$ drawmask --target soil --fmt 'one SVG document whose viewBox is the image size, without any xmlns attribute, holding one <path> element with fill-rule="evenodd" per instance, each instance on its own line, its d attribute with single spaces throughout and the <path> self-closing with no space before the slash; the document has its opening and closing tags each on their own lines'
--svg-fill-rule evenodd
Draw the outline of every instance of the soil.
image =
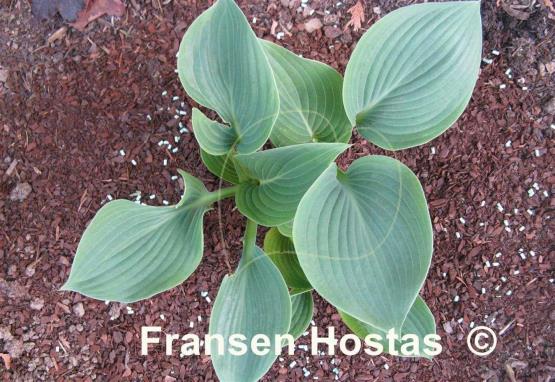
<svg viewBox="0 0 555 382">
<path fill-rule="evenodd" d="M 171 178 L 179 167 L 202 179 L 212 190 L 219 182 L 203 167 L 193 135 L 179 133 L 179 122 L 190 127 L 191 100 L 187 98 L 174 72 L 177 47 L 186 28 L 209 4 L 187 0 L 127 0 L 124 18 L 101 17 L 81 32 L 67 27 L 59 16 L 44 22 L 33 18 L 28 0 L 1 0 L 0 5 L 0 335 L 0 381 L 70 380 L 117 380 L 212 381 L 216 378 L 208 357 L 167 357 L 159 347 L 145 357 L 140 355 L 140 327 L 158 324 L 165 332 L 206 334 L 210 309 L 223 276 L 229 271 L 225 261 L 237 264 L 244 221 L 228 200 L 205 216 L 205 257 L 200 267 L 184 284 L 152 299 L 127 306 L 88 299 L 78 294 L 57 291 L 68 275 L 80 235 L 95 212 L 109 197 L 134 199 L 138 190 L 149 204 L 178 201 L 182 186 Z M 529 14 L 525 21 L 507 11 L 510 2 L 486 0 L 482 5 L 484 29 L 483 68 L 469 107 L 455 126 L 433 141 L 418 148 L 391 153 L 414 170 L 425 188 L 435 231 L 435 254 L 422 295 L 434 313 L 444 351 L 432 361 L 360 355 L 311 356 L 299 347 L 294 356 L 279 357 L 264 381 L 330 380 L 351 381 L 549 381 L 555 379 L 555 333 L 553 221 L 555 104 L 555 22 L 548 10 L 549 0 L 525 2 L 518 10 Z M 365 20 L 360 31 L 344 30 L 353 2 L 309 0 L 303 9 L 299 0 L 240 2 L 257 35 L 280 43 L 298 54 L 323 61 L 343 72 L 353 47 L 365 29 L 388 12 L 414 0 L 365 0 Z M 487 325 L 498 333 L 498 348 L 484 359 L 471 354 L 465 343 L 471 326 Z M 321 331 L 333 324 L 340 335 L 348 332 L 334 308 L 317 296 L 314 321 Z M 352 148 L 339 161 L 344 167 L 361 155 L 384 153 L 355 134 Z M 177 153 L 158 146 L 160 140 L 170 140 L 181 135 Z M 305 32 L 304 23 L 315 17 L 322 22 L 311 22 L 312 33 Z M 308 337 L 302 337 L 297 343 L 308 344 Z M 180 109 L 188 113 L 174 119 Z"/>
</svg>

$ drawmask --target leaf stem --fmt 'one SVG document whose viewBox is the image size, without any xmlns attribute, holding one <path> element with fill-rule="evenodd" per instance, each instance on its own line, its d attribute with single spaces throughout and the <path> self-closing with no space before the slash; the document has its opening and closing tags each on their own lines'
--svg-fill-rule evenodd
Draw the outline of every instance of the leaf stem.
<svg viewBox="0 0 555 382">
<path fill-rule="evenodd" d="M 243 253 L 243 257 L 242 261 L 247 261 L 251 259 L 254 254 L 255 244 L 256 246 L 256 239 L 258 224 L 252 220 L 247 218 L 247 222 L 245 230 L 245 234 L 243 240 L 243 247 L 244 245 Z"/>
<path fill-rule="evenodd" d="M 214 201 L 218 201 L 222 199 L 234 196 L 239 187 L 240 186 L 236 185 L 235 186 L 224 188 L 218 189 L 217 191 L 211 192 L 208 194 L 214 197 Z"/>
<path fill-rule="evenodd" d="M 218 201 L 229 197 L 234 196 L 239 187 L 238 185 L 230 187 L 219 189 L 213 192 L 210 192 L 200 197 L 195 203 L 195 205 L 204 205 L 208 206 Z"/>
<path fill-rule="evenodd" d="M 234 196 L 236 192 L 239 188 L 239 186 L 235 186 L 219 189 L 217 191 L 205 193 L 197 199 L 192 202 L 193 203 L 185 204 L 186 208 L 197 208 L 203 206 L 209 206 L 218 201 L 222 199 Z M 181 206 L 183 202 L 180 202 L 177 206 Z"/>
</svg>

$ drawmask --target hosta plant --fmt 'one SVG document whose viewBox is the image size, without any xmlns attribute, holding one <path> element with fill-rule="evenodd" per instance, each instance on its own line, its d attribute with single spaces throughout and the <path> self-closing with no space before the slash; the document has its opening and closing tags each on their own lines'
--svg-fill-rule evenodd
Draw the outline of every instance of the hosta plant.
<svg viewBox="0 0 555 382">
<path fill-rule="evenodd" d="M 234 198 L 238 209 L 246 218 L 243 252 L 237 270 L 223 279 L 210 316 L 209 332 L 227 337 L 238 332 L 250 339 L 256 334 L 272 335 L 289 333 L 297 338 L 307 327 L 312 315 L 312 295 L 314 291 L 338 309 L 346 324 L 358 335 L 395 329 L 398 334 L 411 330 L 422 336 L 435 330 L 434 319 L 419 293 L 430 266 L 433 244 L 432 227 L 423 189 L 413 171 L 394 158 L 376 155 L 358 158 L 344 171 L 335 165 L 335 159 L 348 148 L 353 126 L 365 139 L 386 150 L 397 150 L 424 144 L 444 132 L 462 113 L 470 99 L 479 71 L 481 52 L 480 2 L 472 1 L 418 4 L 396 10 L 375 23 L 359 40 L 347 66 L 344 78 L 328 65 L 299 56 L 271 42 L 257 38 L 234 0 L 219 0 L 190 25 L 180 45 L 177 66 L 182 86 L 199 107 L 192 111 L 192 125 L 204 163 L 210 171 L 232 185 L 209 192 L 199 179 L 180 170 L 186 191 L 177 205 L 160 207 L 142 205 L 126 200 L 111 201 L 100 209 L 83 234 L 64 290 L 72 290 L 93 298 L 130 303 L 147 298 L 183 283 L 199 265 L 203 252 L 203 216 L 219 199 Z M 211 356 L 215 370 L 221 381 L 255 381 L 265 374 L 277 356 L 272 352 L 261 356 L 250 352 L 242 356 L 227 354 Z M 258 226 L 270 227 L 265 236 L 262 249 L 256 245 Z M 273 148 L 261 150 L 269 140 Z"/>
</svg>

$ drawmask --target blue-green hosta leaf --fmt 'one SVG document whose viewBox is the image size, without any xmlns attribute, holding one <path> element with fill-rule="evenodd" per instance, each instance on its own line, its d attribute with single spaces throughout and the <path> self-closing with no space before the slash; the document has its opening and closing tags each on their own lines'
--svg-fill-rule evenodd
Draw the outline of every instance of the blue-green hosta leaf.
<svg viewBox="0 0 555 382">
<path fill-rule="evenodd" d="M 387 15 L 370 28 L 359 41 L 346 68 L 343 90 L 344 105 L 349 118 L 363 136 L 382 148 L 396 150 L 423 144 L 438 136 L 454 123 L 461 114 L 469 101 L 478 76 L 481 58 L 482 35 L 479 0 L 420 4 L 401 8 Z"/>
<path fill-rule="evenodd" d="M 210 172 L 222 179 L 233 184 L 239 184 L 239 178 L 235 169 L 235 167 L 231 158 L 232 152 L 229 152 L 225 155 L 218 156 L 212 155 L 208 153 L 201 149 L 200 152 L 201 158 L 203 162 L 206 166 Z"/>
<path fill-rule="evenodd" d="M 185 90 L 196 102 L 217 112 L 228 127 L 217 123 L 209 123 L 197 111 L 193 126 L 196 137 L 204 150 L 214 155 L 224 154 L 222 146 L 227 146 L 227 151 L 234 147 L 239 153 L 249 153 L 257 150 L 267 141 L 279 110 L 279 97 L 272 70 L 261 44 L 250 27 L 245 17 L 233 0 L 218 0 L 215 4 L 197 18 L 187 30 L 179 48 L 177 65 L 180 80 Z"/>
<path fill-rule="evenodd" d="M 350 139 L 352 127 L 345 113 L 342 98 L 342 87 L 343 81 L 341 75 L 331 67 L 319 62 L 303 58 L 269 41 L 261 40 L 268 57 L 276 79 L 280 100 L 280 111 L 270 137 L 272 142 L 276 147 L 303 143 L 318 142 L 346 142 Z"/>
<path fill-rule="evenodd" d="M 184 172 L 180 172 L 185 182 L 185 192 L 178 205 L 165 207 L 144 206 L 127 200 L 116 200 L 108 203 L 99 210 L 86 229 L 79 244 L 69 278 L 62 289 L 74 291 L 96 299 L 124 302 L 128 303 L 147 298 L 174 287 L 187 279 L 200 263 L 203 251 L 203 217 L 208 205 L 202 202 L 202 197 L 208 193 L 201 181 Z"/>
<path fill-rule="evenodd" d="M 431 334 L 436 334 L 436 328 L 434 316 L 422 298 L 418 296 L 410 310 L 404 323 L 399 336 L 399 340 L 395 341 L 395 351 L 401 356 L 421 357 L 432 358 L 424 351 L 425 347 L 424 337 Z M 378 342 L 382 344 L 385 353 L 391 354 L 392 352 L 389 346 L 389 342 L 386 337 L 388 333 L 356 319 L 341 311 L 339 311 L 341 318 L 348 328 L 355 334 L 363 339 L 370 334 L 378 334 L 383 340 Z M 408 338 L 403 341 L 400 339 L 407 334 L 416 336 L 416 341 L 412 338 Z M 407 354 L 402 354 L 401 350 L 409 352 Z M 417 344 L 416 346 L 411 346 Z"/>
<path fill-rule="evenodd" d="M 230 382 L 241 381 L 247 382 L 256 381 L 264 375 L 271 366 L 277 356 L 275 350 L 275 335 L 288 333 L 291 317 L 291 302 L 286 285 L 279 271 L 266 255 L 259 248 L 255 248 L 253 257 L 249 259 L 243 257 L 235 274 L 225 277 L 215 300 L 210 319 L 209 330 L 210 335 L 221 334 L 228 344 L 229 337 L 233 334 L 245 335 L 249 350 L 245 355 L 240 356 L 231 354 L 226 347 L 224 355 L 219 355 L 212 349 L 212 362 L 217 375 L 222 382 Z M 269 352 L 265 355 L 257 355 L 251 352 L 250 347 L 251 339 L 257 334 L 268 336 L 271 341 Z"/>
<path fill-rule="evenodd" d="M 346 149 L 349 145 L 341 143 L 309 143 L 278 148 L 249 154 L 237 155 L 235 159 L 250 180 L 242 183 L 236 195 L 236 203 L 239 211 L 259 224 L 267 226 L 276 226 L 287 222 L 293 219 L 298 204 L 305 192 L 316 179 L 340 153 Z"/>
<path fill-rule="evenodd" d="M 215 121 L 213 121 L 206 117 L 200 110 L 193 108 L 192 115 L 193 132 L 202 150 L 214 156 L 221 156 L 231 152 L 230 148 L 234 145 L 237 138 L 236 132 L 228 126 Z"/>
<path fill-rule="evenodd" d="M 288 237 L 292 237 L 293 220 L 289 220 L 291 221 L 284 223 L 277 226 L 278 229 L 281 234 Z"/>
<path fill-rule="evenodd" d="M 423 190 L 417 178 L 410 169 L 397 160 L 382 156 L 370 156 L 355 160 L 346 172 L 341 172 L 334 163 L 317 179 L 301 200 L 294 219 L 293 232 L 294 244 L 300 264 L 309 282 L 319 294 L 339 309 L 360 320 L 382 329 L 395 328 L 398 332 L 424 281 L 431 262 L 433 237 L 431 223 Z"/>
<path fill-rule="evenodd" d="M 266 234 L 264 241 L 264 251 L 278 268 L 284 278 L 286 283 L 290 288 L 297 289 L 311 289 L 311 285 L 306 278 L 297 258 L 292 240 L 288 237 L 281 235 L 277 228 L 273 226 Z"/>
<path fill-rule="evenodd" d="M 313 316 L 313 300 L 311 290 L 306 292 L 291 296 L 292 309 L 291 324 L 288 332 L 296 339 L 300 337 L 307 329 Z"/>
</svg>

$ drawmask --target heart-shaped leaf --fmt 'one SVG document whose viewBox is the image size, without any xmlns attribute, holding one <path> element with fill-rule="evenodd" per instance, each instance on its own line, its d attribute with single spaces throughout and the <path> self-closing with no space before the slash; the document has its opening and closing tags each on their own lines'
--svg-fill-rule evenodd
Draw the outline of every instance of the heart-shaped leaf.
<svg viewBox="0 0 555 382">
<path fill-rule="evenodd" d="M 270 137 L 272 142 L 276 147 L 303 143 L 318 142 L 346 142 L 350 139 L 352 127 L 345 113 L 342 98 L 342 88 L 343 80 L 340 74 L 329 66 L 319 62 L 299 57 L 286 49 L 266 40 L 261 40 L 268 57 L 276 79 L 280 100 L 280 111 Z"/>
<path fill-rule="evenodd" d="M 180 80 L 188 95 L 201 105 L 216 111 L 228 127 L 218 123 L 208 123 L 203 115 L 197 112 L 193 124 L 195 135 L 204 150 L 214 155 L 220 155 L 234 147 L 239 153 L 249 153 L 257 150 L 267 141 L 279 110 L 279 97 L 272 70 L 262 47 L 240 9 L 233 0 L 218 0 L 215 4 L 197 18 L 187 30 L 179 48 L 177 65 Z M 223 153 L 223 147 L 228 148 Z"/>
<path fill-rule="evenodd" d="M 300 264 L 309 282 L 319 294 L 339 309 L 362 321 L 384 330 L 394 328 L 399 332 L 407 314 L 413 304 L 424 281 L 431 262 L 433 237 L 431 223 L 423 190 L 417 178 L 410 169 L 397 160 L 382 156 L 370 156 L 356 159 L 345 173 L 332 164 L 314 183 L 301 200 L 294 220 L 293 231 L 294 244 Z"/>
<path fill-rule="evenodd" d="M 343 312 L 339 311 L 342 320 L 353 333 L 363 339 L 368 335 L 373 334 L 379 335 L 383 340 L 378 342 L 382 344 L 385 353 L 402 356 L 419 357 L 432 358 L 425 351 L 427 347 L 424 340 L 425 336 L 436 334 L 436 329 L 435 320 L 433 315 L 423 299 L 419 295 L 410 310 L 402 327 L 400 336 L 397 332 L 399 339 L 395 341 L 395 352 L 390 349 L 386 332 L 356 319 Z M 401 339 L 406 335 L 413 335 L 403 340 Z M 407 350 L 408 354 L 402 354 Z"/>
<path fill-rule="evenodd" d="M 255 248 L 252 257 L 243 257 L 235 274 L 225 277 L 216 298 L 210 319 L 209 334 L 213 336 L 217 334 L 224 337 L 226 345 L 225 352 L 221 355 L 211 349 L 213 366 L 220 381 L 227 382 L 242 381 L 247 382 L 256 381 L 264 375 L 277 357 L 275 335 L 288 333 L 291 319 L 291 302 L 286 285 L 279 271 L 266 255 L 259 248 Z M 235 355 L 230 352 L 228 347 L 229 339 L 232 334 L 244 335 L 248 350 L 245 355 Z M 257 334 L 266 336 L 270 339 L 269 352 L 264 355 L 256 355 L 251 350 L 251 340 Z M 282 347 L 280 342 L 278 348 Z"/>
<path fill-rule="evenodd" d="M 232 157 L 232 152 L 229 152 L 225 155 L 217 156 L 209 154 L 201 149 L 200 152 L 201 158 L 203 162 L 211 173 L 228 182 L 234 184 L 239 184 L 239 178 L 235 169 Z"/>
<path fill-rule="evenodd" d="M 292 310 L 291 324 L 288 332 L 296 339 L 300 337 L 305 332 L 309 325 L 313 315 L 313 303 L 312 292 L 309 291 L 291 296 Z"/>
<path fill-rule="evenodd" d="M 184 172 L 180 172 L 185 182 L 185 192 L 178 205 L 165 207 L 144 206 L 127 200 L 116 200 L 107 204 L 99 210 L 86 229 L 79 244 L 69 278 L 61 290 L 71 290 L 96 299 L 124 302 L 128 303 L 147 298 L 176 286 L 184 281 L 197 267 L 203 254 L 203 216 L 210 202 L 204 204 L 203 199 L 208 193 L 201 181 Z"/>
<path fill-rule="evenodd" d="M 289 146 L 248 154 L 238 155 L 235 158 L 245 175 L 250 180 L 240 184 L 240 187 L 236 195 L 236 203 L 239 210 L 246 216 L 259 224 L 267 226 L 276 226 L 287 222 L 293 219 L 299 202 L 306 191 L 316 179 L 341 152 L 347 148 L 348 144 L 338 143 L 314 143 Z"/>
<path fill-rule="evenodd" d="M 311 285 L 306 278 L 297 258 L 297 257 L 293 243 L 290 238 L 281 235 L 277 228 L 273 227 L 266 234 L 264 241 L 264 251 L 278 268 L 284 278 L 286 283 L 290 288 L 297 289 L 311 289 Z"/>
<path fill-rule="evenodd" d="M 404 7 L 388 14 L 369 29 L 359 41 L 346 68 L 343 90 L 344 105 L 349 118 L 363 136 L 382 148 L 394 150 L 416 146 L 427 142 L 441 134 L 459 118 L 469 101 L 478 76 L 481 58 L 482 35 L 479 0 L 420 4 Z"/>
</svg>

